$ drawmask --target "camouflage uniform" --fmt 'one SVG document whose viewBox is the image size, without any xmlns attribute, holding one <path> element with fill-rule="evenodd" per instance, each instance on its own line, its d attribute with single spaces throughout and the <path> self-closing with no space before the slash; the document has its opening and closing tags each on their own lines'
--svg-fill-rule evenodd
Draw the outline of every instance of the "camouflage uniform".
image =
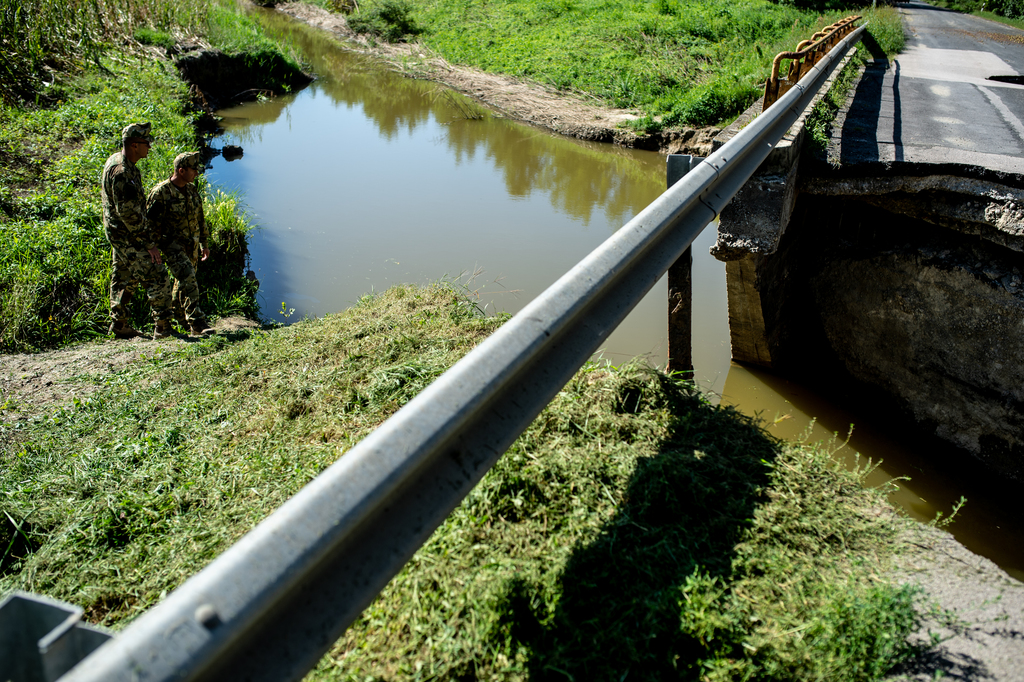
<svg viewBox="0 0 1024 682">
<path fill-rule="evenodd" d="M 110 290 L 110 315 L 115 324 L 127 320 L 128 314 L 126 307 L 135 285 L 144 285 L 155 321 L 168 320 L 171 314 L 171 286 L 162 265 L 153 263 L 148 250 L 157 245 L 159 235 L 147 225 L 142 179 L 138 168 L 128 160 L 122 150 L 109 156 L 101 175 L 102 219 L 106 237 L 111 245 L 113 269 Z M 149 124 L 132 124 L 123 130 L 123 141 L 136 137 L 148 137 Z"/>
<path fill-rule="evenodd" d="M 198 306 L 199 290 L 196 278 L 196 271 L 202 247 L 209 245 L 209 231 L 204 217 L 202 197 L 193 183 L 178 188 L 169 178 L 155 186 L 150 192 L 147 202 L 147 220 L 158 228 L 163 238 L 160 244 L 166 262 L 175 280 L 172 295 L 174 313 L 182 325 L 191 327 L 206 326 L 206 316 Z M 200 152 L 180 154 L 175 160 L 175 169 L 191 168 L 202 172 L 203 168 Z"/>
</svg>

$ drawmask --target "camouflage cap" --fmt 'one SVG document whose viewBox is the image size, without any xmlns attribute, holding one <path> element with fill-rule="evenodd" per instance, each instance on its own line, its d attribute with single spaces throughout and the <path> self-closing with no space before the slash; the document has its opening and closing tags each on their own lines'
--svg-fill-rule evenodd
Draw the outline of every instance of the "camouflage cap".
<svg viewBox="0 0 1024 682">
<path fill-rule="evenodd" d="M 151 123 L 134 123 L 127 126 L 122 130 L 122 142 L 125 143 L 137 139 L 151 143 L 155 140 L 150 133 L 151 127 Z"/>
<path fill-rule="evenodd" d="M 175 169 L 190 169 L 195 170 L 201 173 L 205 171 L 205 165 L 203 161 L 201 152 L 186 152 L 176 156 L 173 163 Z"/>
</svg>

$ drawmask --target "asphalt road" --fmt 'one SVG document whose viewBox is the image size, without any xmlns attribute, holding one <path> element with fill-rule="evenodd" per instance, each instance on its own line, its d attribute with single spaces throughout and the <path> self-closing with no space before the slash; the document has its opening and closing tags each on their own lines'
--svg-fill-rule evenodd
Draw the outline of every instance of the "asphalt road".
<svg viewBox="0 0 1024 682">
<path fill-rule="evenodd" d="M 916 2 L 901 5 L 908 37 L 906 49 L 891 64 L 883 62 L 869 66 L 858 85 L 840 128 L 839 159 L 845 171 L 882 166 L 897 174 L 902 166 L 931 165 L 948 166 L 981 168 L 988 172 L 1024 174 L 1024 84 L 1024 77 L 1014 79 L 1024 73 L 1024 31 Z M 924 641 L 936 634 L 942 643 L 887 678 L 894 681 L 956 680 L 966 682 L 1024 682 L 1024 584 L 1012 579 L 987 559 L 972 554 L 945 532 L 921 525 L 911 545 L 916 549 L 905 556 L 902 579 L 921 585 L 934 605 L 959 619 L 961 625 L 952 627 L 943 618 L 931 619 L 919 637 Z"/>
<path fill-rule="evenodd" d="M 869 67 L 859 83 L 841 129 L 840 161 L 844 167 L 865 164 L 951 164 L 979 167 L 999 172 L 1024 173 L 1024 68 L 1024 31 L 972 16 L 937 8 L 918 1 L 900 5 L 907 32 L 907 48 L 891 64 L 877 63 Z"/>
</svg>

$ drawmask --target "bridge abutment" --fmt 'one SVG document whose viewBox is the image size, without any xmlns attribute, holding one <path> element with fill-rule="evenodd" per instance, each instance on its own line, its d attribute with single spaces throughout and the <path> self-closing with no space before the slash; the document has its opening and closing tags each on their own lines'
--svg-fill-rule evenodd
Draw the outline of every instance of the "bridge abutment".
<svg viewBox="0 0 1024 682">
<path fill-rule="evenodd" d="M 798 131 L 786 140 L 721 215 L 718 240 L 711 253 L 726 263 L 733 359 L 812 380 L 852 379 L 882 410 L 903 415 L 925 431 L 968 452 L 998 474 L 1024 484 L 1024 191 L 1021 177 L 966 167 L 892 166 L 865 174 L 863 169 L 839 169 L 801 156 L 802 133 Z"/>
</svg>

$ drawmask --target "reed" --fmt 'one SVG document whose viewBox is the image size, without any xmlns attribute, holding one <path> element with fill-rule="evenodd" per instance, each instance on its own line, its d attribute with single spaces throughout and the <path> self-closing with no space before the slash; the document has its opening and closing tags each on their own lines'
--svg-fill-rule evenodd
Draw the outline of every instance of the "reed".
<svg viewBox="0 0 1024 682">
<path fill-rule="evenodd" d="M 86 63 L 97 63 L 104 47 L 130 38 L 137 27 L 149 27 L 194 32 L 204 25 L 209 7 L 208 0 L 149 0 L 145 3 L 128 0 L 0 0 L 0 95 L 6 104 L 44 97 L 60 72 L 76 72 Z"/>
</svg>

